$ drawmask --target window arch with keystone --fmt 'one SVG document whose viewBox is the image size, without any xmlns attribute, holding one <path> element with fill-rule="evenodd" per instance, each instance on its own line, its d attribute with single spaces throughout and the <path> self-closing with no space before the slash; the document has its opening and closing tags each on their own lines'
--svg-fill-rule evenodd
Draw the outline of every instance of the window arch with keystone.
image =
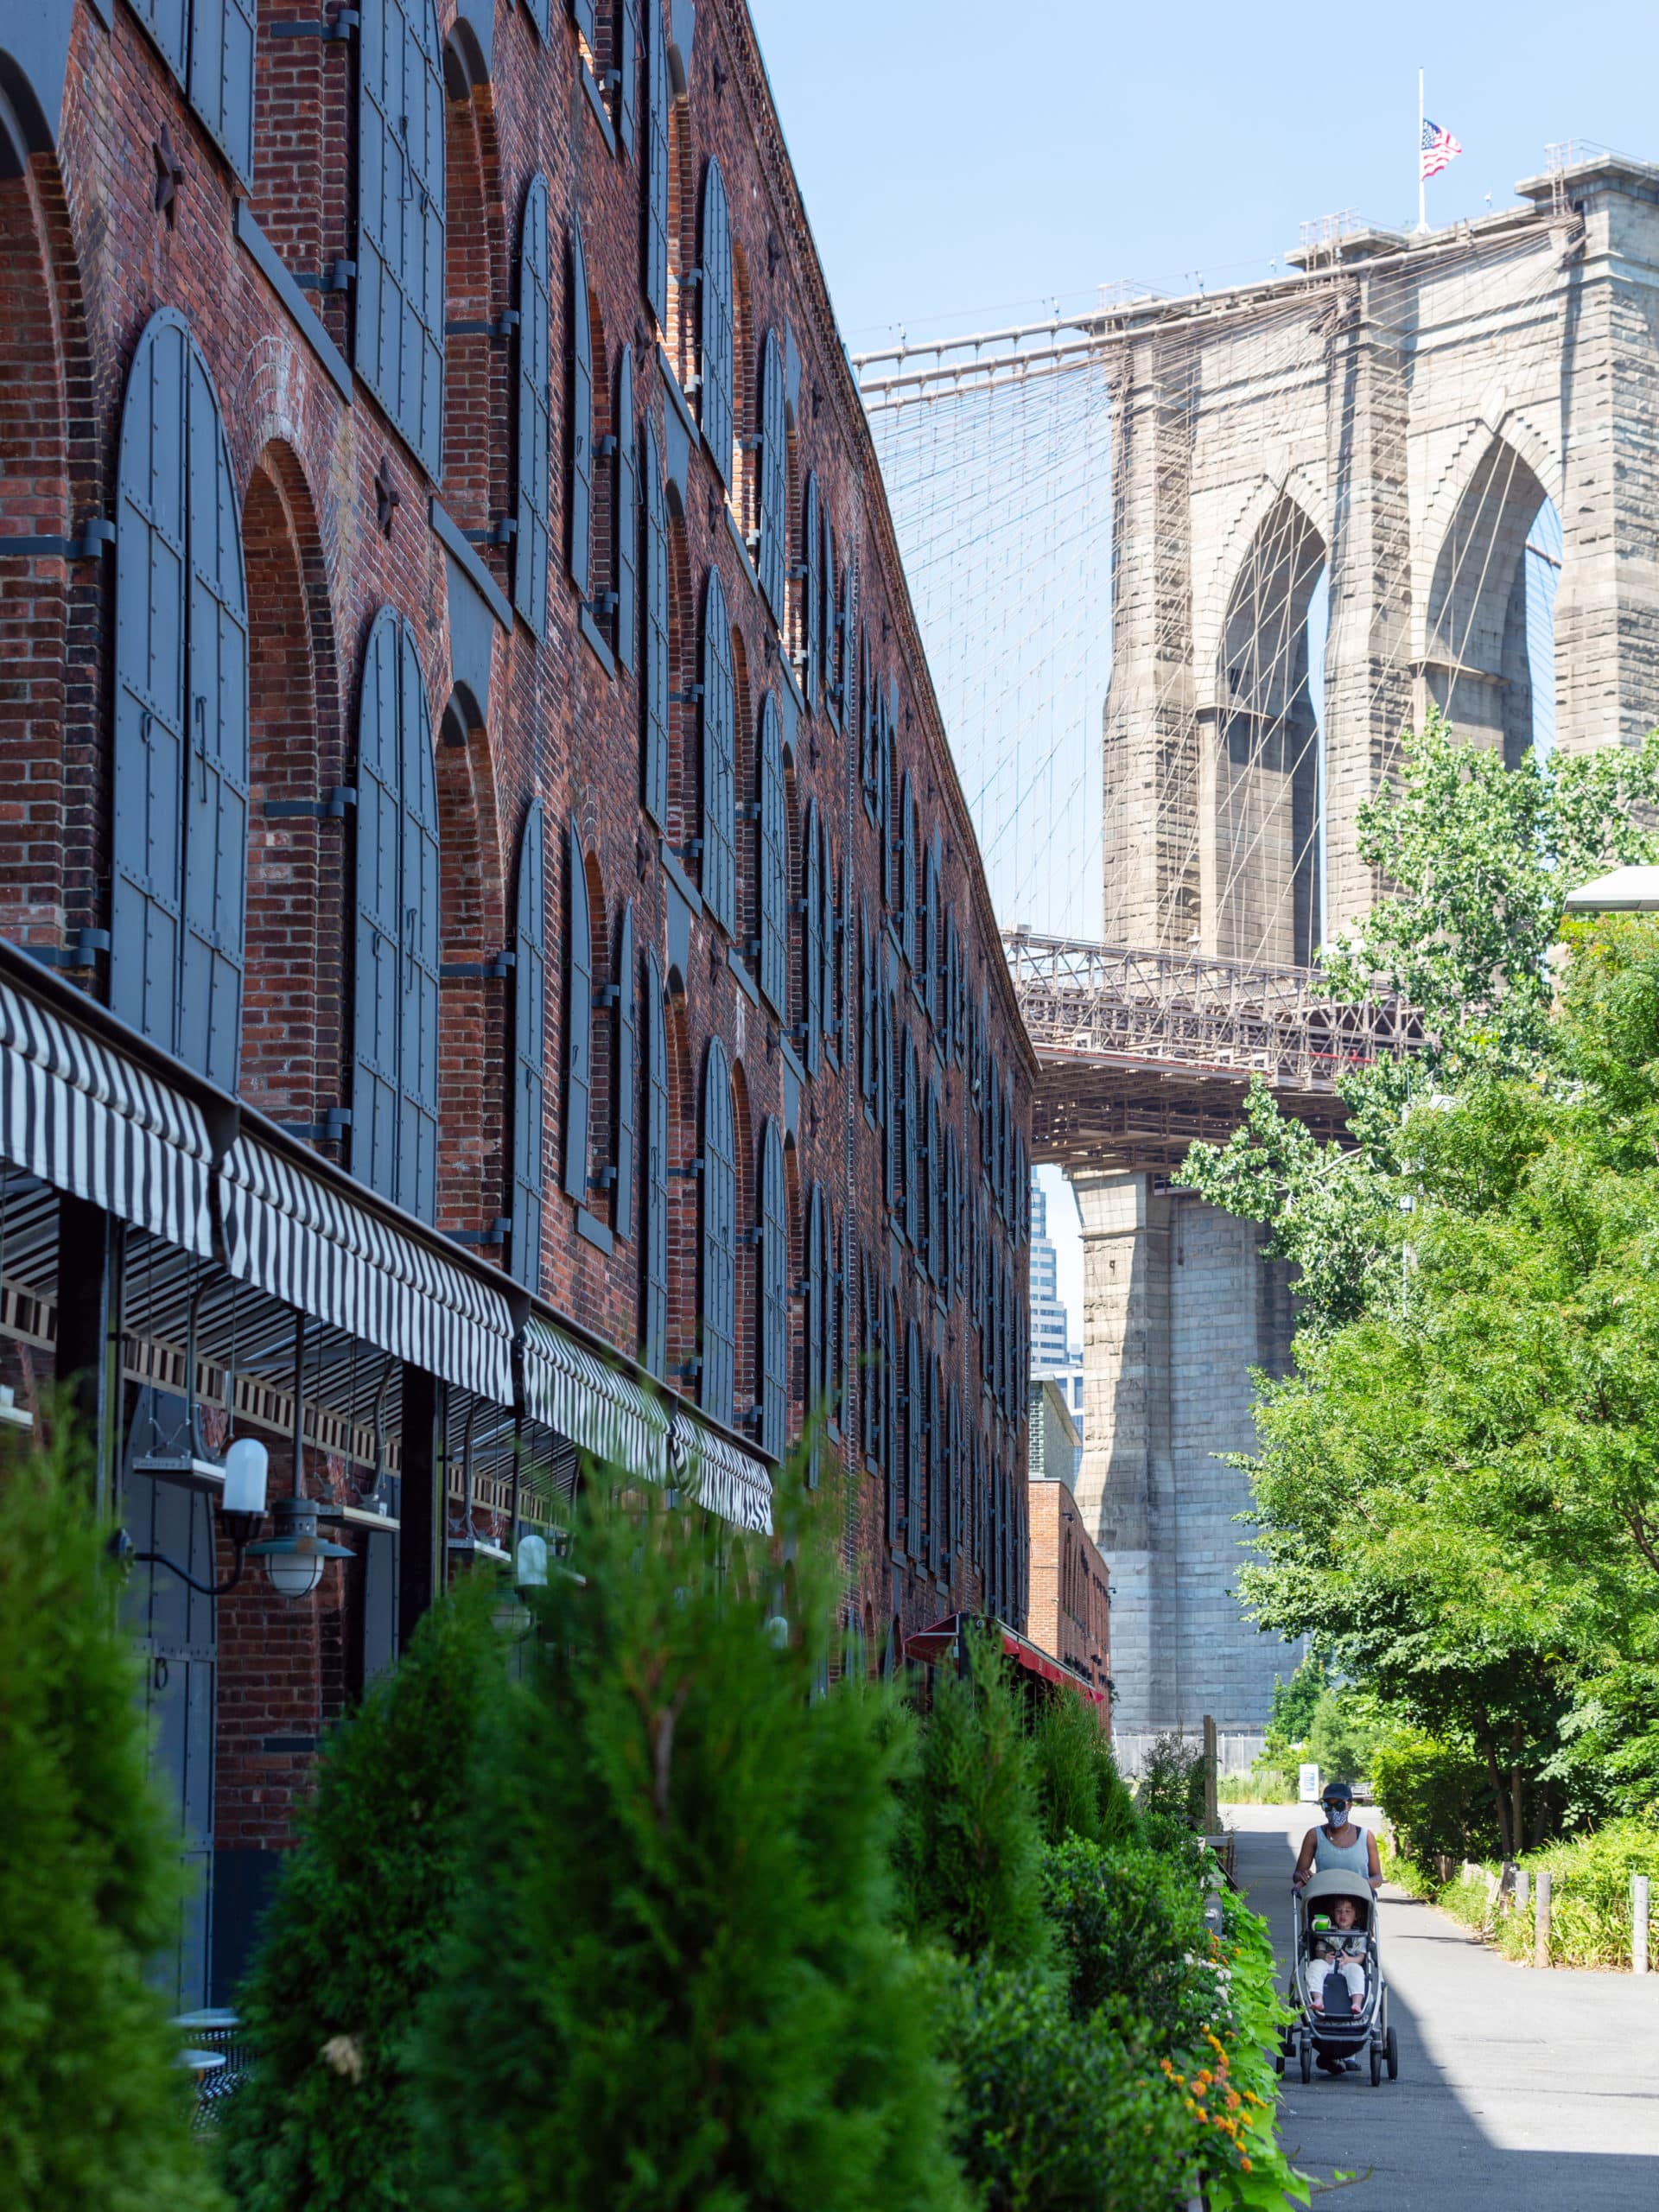
<svg viewBox="0 0 1659 2212">
<path fill-rule="evenodd" d="M 438 1016 L 442 877 L 431 726 L 416 632 L 405 617 L 384 607 L 368 640 L 359 700 L 356 825 L 356 918 L 353 988 L 353 1071 L 351 1168 L 359 1179 L 425 1221 L 435 1218 L 439 1071 Z"/>
<path fill-rule="evenodd" d="M 109 1003 L 119 1016 L 228 1090 L 237 1088 L 243 989 L 249 766 L 246 594 L 236 478 L 211 374 L 183 317 L 162 308 L 141 334 L 126 386 L 118 466 L 114 753 Z"/>
<path fill-rule="evenodd" d="M 353 355 L 356 368 L 433 481 L 442 475 L 445 230 L 445 99 L 436 16 L 433 0 L 362 0 L 358 44 L 358 238 Z"/>
</svg>

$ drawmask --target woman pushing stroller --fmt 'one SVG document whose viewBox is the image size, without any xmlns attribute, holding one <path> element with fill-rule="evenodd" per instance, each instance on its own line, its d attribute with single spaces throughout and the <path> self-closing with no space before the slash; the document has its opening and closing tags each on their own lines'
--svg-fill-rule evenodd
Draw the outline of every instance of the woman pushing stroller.
<svg viewBox="0 0 1659 2212">
<path fill-rule="evenodd" d="M 1304 1887 L 1313 1873 L 1341 1870 L 1357 1873 L 1370 1883 L 1374 1894 L 1379 1890 L 1382 1878 L 1376 1836 L 1351 1820 L 1352 1789 L 1347 1783 L 1337 1781 L 1326 1784 L 1321 1801 L 1325 1817 L 1324 1826 L 1309 1829 L 1301 1846 L 1293 1878 L 1297 1890 Z"/>
</svg>

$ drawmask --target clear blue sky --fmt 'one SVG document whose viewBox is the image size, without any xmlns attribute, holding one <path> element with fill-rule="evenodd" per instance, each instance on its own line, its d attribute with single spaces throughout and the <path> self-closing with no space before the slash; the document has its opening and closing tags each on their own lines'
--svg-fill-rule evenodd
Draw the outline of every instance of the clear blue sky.
<svg viewBox="0 0 1659 2212">
<path fill-rule="evenodd" d="M 1412 0 L 1367 10 L 1279 0 L 749 0 L 847 342 L 857 352 L 903 321 L 913 334 L 1090 300 L 1096 283 L 1127 277 L 1173 291 L 1267 276 L 1270 257 L 1297 244 L 1300 221 L 1351 207 L 1378 224 L 1414 222 L 1415 69 L 1427 68 L 1429 114 L 1462 141 L 1465 154 L 1428 188 L 1430 222 L 1449 222 L 1510 201 L 1515 180 L 1541 171 L 1546 142 L 1576 137 L 1659 160 L 1659 10 L 1649 0 L 1513 0 L 1476 6 Z"/>
</svg>

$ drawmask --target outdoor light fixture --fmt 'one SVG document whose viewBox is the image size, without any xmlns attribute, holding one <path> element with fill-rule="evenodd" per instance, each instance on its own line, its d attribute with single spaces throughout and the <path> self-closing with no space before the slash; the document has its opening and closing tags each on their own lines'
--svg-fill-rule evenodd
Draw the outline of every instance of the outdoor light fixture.
<svg viewBox="0 0 1659 2212">
<path fill-rule="evenodd" d="M 321 1508 L 314 1501 L 291 1496 L 276 1500 L 270 1509 L 276 1534 L 247 1547 L 250 1555 L 262 1558 L 271 1588 L 283 1599 L 295 1602 L 308 1596 L 318 1586 L 328 1560 L 352 1558 L 351 1548 L 334 1543 L 317 1535 L 317 1525 Z"/>
<path fill-rule="evenodd" d="M 122 1563 L 161 1565 L 200 1594 L 218 1599 L 240 1585 L 249 1557 L 262 1559 L 271 1590 L 286 1600 L 298 1601 L 316 1589 L 328 1560 L 352 1558 L 350 1548 L 329 1541 L 317 1535 L 318 1520 L 326 1513 L 338 1510 L 298 1497 L 278 1498 L 269 1508 L 276 1530 L 273 1536 L 255 1541 L 267 1513 L 268 1448 L 256 1439 L 244 1437 L 231 1444 L 221 1469 L 223 1486 L 219 1497 L 219 1517 L 235 1553 L 232 1571 L 222 1582 L 201 1583 L 177 1562 L 158 1552 L 135 1552 L 124 1528 L 111 1539 L 111 1554 Z"/>
</svg>

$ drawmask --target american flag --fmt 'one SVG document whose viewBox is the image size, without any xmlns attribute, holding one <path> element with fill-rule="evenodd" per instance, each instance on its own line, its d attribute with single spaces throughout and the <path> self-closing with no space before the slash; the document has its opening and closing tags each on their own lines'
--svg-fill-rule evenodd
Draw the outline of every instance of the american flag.
<svg viewBox="0 0 1659 2212">
<path fill-rule="evenodd" d="M 1425 118 L 1421 131 L 1421 175 L 1425 180 L 1438 174 L 1462 152 L 1461 145 L 1450 132 Z"/>
</svg>

